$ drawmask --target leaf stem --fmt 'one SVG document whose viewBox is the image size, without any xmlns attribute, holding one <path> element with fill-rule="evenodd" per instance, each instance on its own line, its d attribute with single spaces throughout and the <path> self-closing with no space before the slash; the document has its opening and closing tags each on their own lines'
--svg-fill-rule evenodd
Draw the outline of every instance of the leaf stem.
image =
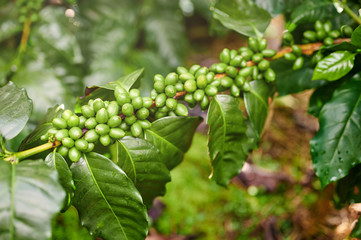
<svg viewBox="0 0 361 240">
<path fill-rule="evenodd" d="M 9 162 L 12 164 L 17 164 L 22 160 L 27 158 L 31 156 L 42 152 L 50 149 L 58 147 L 58 146 L 62 144 L 58 141 L 53 141 L 55 142 L 49 142 L 39 146 L 23 151 L 19 152 L 12 153 L 5 156 L 4 160 Z"/>
<path fill-rule="evenodd" d="M 345 11 L 348 15 L 360 25 L 361 25 L 361 18 L 356 15 L 352 10 L 352 9 L 349 8 L 345 1 L 335 0 L 333 1 L 337 3 L 338 3 Z"/>
</svg>

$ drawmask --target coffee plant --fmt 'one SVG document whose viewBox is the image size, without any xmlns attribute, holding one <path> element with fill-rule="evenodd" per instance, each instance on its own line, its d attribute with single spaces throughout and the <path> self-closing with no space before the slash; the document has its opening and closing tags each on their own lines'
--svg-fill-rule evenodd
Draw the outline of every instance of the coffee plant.
<svg viewBox="0 0 361 240">
<path fill-rule="evenodd" d="M 149 222 L 147 211 L 156 197 L 165 195 L 165 186 L 170 180 L 170 171 L 182 162 L 184 154 L 189 149 L 194 133 L 203 118 L 189 115 L 189 110 L 197 106 L 207 113 L 209 158 L 212 166 L 211 178 L 220 185 L 227 186 L 232 178 L 238 174 L 251 151 L 258 147 L 268 114 L 270 102 L 276 97 L 314 88 L 309 105 L 309 113 L 318 118 L 320 127 L 310 144 L 314 170 L 323 187 L 334 182 L 336 186 L 334 203 L 338 206 L 361 201 L 360 192 L 353 190 L 360 185 L 361 141 L 361 82 L 360 73 L 361 31 L 361 19 L 355 12 L 361 5 L 355 1 L 285 1 L 218 0 L 211 5 L 213 18 L 228 28 L 248 37 L 248 45 L 235 49 L 224 48 L 219 55 L 219 62 L 208 67 L 195 64 L 189 67 L 180 66 L 166 74 L 154 74 L 152 81 L 152 91 L 139 91 L 139 82 L 144 75 L 144 69 L 139 69 L 117 80 L 87 88 L 85 96 L 78 98 L 74 109 L 64 109 L 63 105 L 52 107 L 34 129 L 21 143 L 18 151 L 8 151 L 8 143 L 20 133 L 30 118 L 33 104 L 25 89 L 19 88 L 11 80 L 0 89 L 0 153 L 0 239 L 47 239 L 51 237 L 51 219 L 60 211 L 66 211 L 72 204 L 78 211 L 81 222 L 93 236 L 105 239 L 146 239 Z M 267 40 L 262 36 L 272 17 L 283 13 L 288 23 L 282 38 L 282 48 L 278 51 L 267 48 Z M 25 25 L 36 21 L 43 1 L 16 1 L 20 10 L 19 21 Z M 359 223 L 352 234 L 359 237 Z M 22 55 L 26 48 L 22 47 L 19 51 Z"/>
</svg>

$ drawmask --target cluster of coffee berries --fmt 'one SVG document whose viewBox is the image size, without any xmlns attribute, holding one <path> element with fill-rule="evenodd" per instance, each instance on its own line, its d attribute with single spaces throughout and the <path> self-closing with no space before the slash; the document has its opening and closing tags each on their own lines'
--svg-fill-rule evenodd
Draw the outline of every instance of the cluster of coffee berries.
<svg viewBox="0 0 361 240">
<path fill-rule="evenodd" d="M 26 18 L 29 17 L 30 21 L 33 22 L 37 21 L 39 18 L 39 17 L 38 13 L 41 8 L 43 4 L 44 0 L 16 0 L 16 5 L 18 10 L 19 9 L 20 16 L 19 17 L 19 22 L 25 22 Z"/>
</svg>

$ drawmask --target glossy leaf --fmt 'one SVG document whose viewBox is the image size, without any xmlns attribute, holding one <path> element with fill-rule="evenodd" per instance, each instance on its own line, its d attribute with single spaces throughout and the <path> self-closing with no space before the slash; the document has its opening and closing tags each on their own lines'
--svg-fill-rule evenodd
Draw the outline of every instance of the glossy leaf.
<svg viewBox="0 0 361 240">
<path fill-rule="evenodd" d="M 47 167 L 42 160 L 30 161 L 23 161 L 16 165 L 11 165 L 0 158 L 0 168 L 1 172 L 0 177 L 0 239 L 13 240 L 30 240 L 49 239 L 51 236 L 51 222 L 56 213 L 61 210 L 65 195 L 64 190 L 58 182 L 58 177 L 56 171 Z"/>
<path fill-rule="evenodd" d="M 209 154 L 213 168 L 212 178 L 220 185 L 227 186 L 232 177 L 236 176 L 241 170 L 242 167 L 248 156 L 248 152 L 245 152 L 243 144 L 247 142 L 246 127 L 246 123 L 244 120 L 242 111 L 239 108 L 239 101 L 232 97 L 227 95 L 218 95 L 212 99 L 207 116 L 207 123 L 209 126 L 209 134 L 208 132 L 209 139 L 208 144 Z"/>
<path fill-rule="evenodd" d="M 78 163 L 73 163 L 71 167 L 76 188 L 73 204 L 78 210 L 82 224 L 86 227 L 92 235 L 108 240 L 139 239 L 145 239 L 148 227 L 146 208 L 143 204 L 141 196 L 131 181 L 119 167 L 109 159 L 99 154 L 93 153 L 89 153 L 81 158 Z"/>
<path fill-rule="evenodd" d="M 318 63 L 314 70 L 312 80 L 323 80 L 334 81 L 339 79 L 344 76 L 353 68 L 354 64 L 355 54 L 348 51 L 336 51 L 327 56 L 320 61 Z"/>
<path fill-rule="evenodd" d="M 256 5 L 253 1 L 249 0 L 224 0 L 222 1 L 217 1 L 211 9 L 213 12 L 213 17 L 221 22 L 224 26 L 237 32 L 243 35 L 257 37 L 254 28 L 256 28 L 259 32 L 263 33 L 266 29 L 269 24 L 271 19 L 271 15 L 267 11 L 260 7 Z"/>
<path fill-rule="evenodd" d="M 344 42 L 338 44 L 327 46 L 322 46 L 322 49 L 321 47 L 320 51 L 325 52 L 343 51 L 347 51 L 354 52 L 358 49 L 357 48 L 354 44 L 347 42 L 344 41 Z"/>
<path fill-rule="evenodd" d="M 309 67 L 309 59 L 305 57 L 304 63 L 304 67 L 298 70 L 294 71 L 292 68 L 292 63 L 284 59 L 280 59 L 272 61 L 271 65 L 272 69 L 276 72 L 276 89 L 280 96 L 284 96 L 289 94 L 303 91 L 307 89 L 315 88 L 322 85 L 326 81 L 312 81 L 312 76 L 313 70 Z"/>
<path fill-rule="evenodd" d="M 1 88 L 0 89 L 0 133 L 3 137 L 7 139 L 11 139 L 21 132 L 28 120 L 32 111 L 32 102 L 27 95 L 26 91 L 15 86 L 14 82 L 10 82 Z"/>
<path fill-rule="evenodd" d="M 352 44 L 358 47 L 359 48 L 361 48 L 361 26 L 358 26 L 353 32 L 351 36 L 351 44 Z"/>
<path fill-rule="evenodd" d="M 361 141 L 359 137 L 361 134 L 361 85 L 359 79 L 354 79 L 341 85 L 334 93 L 331 100 L 324 105 L 320 113 L 319 118 L 320 129 L 316 135 L 311 141 L 311 151 L 314 167 L 316 174 L 320 179 L 322 186 L 325 186 L 331 182 L 335 181 L 344 177 L 352 167 L 361 162 L 361 151 L 360 147 Z"/>
<path fill-rule="evenodd" d="M 49 129 L 52 128 L 52 123 L 53 118 L 61 116 L 61 115 L 63 111 L 63 106 L 55 106 L 51 108 L 49 108 L 47 114 L 42 118 L 44 119 L 40 120 L 37 126 L 22 142 L 19 148 L 19 151 L 21 151 L 35 147 L 45 143 L 45 142 L 40 140 L 40 137 L 45 134 L 46 134 Z M 45 158 L 46 154 L 44 157 Z"/>
<path fill-rule="evenodd" d="M 148 142 L 138 138 L 126 137 L 118 141 L 117 141 L 113 149 L 113 160 L 127 175 L 131 179 L 142 196 L 145 205 L 149 208 L 151 207 L 155 197 L 164 195 L 166 191 L 165 184 L 171 180 L 169 171 L 159 154 L 159 151 Z"/>
<path fill-rule="evenodd" d="M 335 193 L 338 195 L 333 200 L 334 203 L 337 208 L 341 208 L 345 206 L 345 204 L 348 204 L 357 203 L 361 202 L 361 192 L 357 191 L 355 191 L 356 188 L 360 189 L 361 187 L 361 165 L 357 165 L 349 171 L 349 174 L 343 178 L 337 181 L 335 188 Z"/>
<path fill-rule="evenodd" d="M 59 180 L 60 183 L 66 192 L 67 196 L 64 202 L 64 206 L 62 210 L 63 211 L 67 210 L 71 205 L 72 198 L 74 197 L 74 193 L 75 187 L 71 172 L 67 163 L 65 159 L 58 153 L 54 151 L 52 153 L 48 154 L 48 155 L 45 159 L 45 164 L 49 167 L 57 171 Z"/>
<path fill-rule="evenodd" d="M 146 141 L 148 141 L 154 146 L 159 149 L 161 157 L 164 162 L 169 170 L 173 169 L 175 167 L 182 161 L 184 153 L 188 150 L 191 144 L 194 133 L 199 124 L 203 121 L 201 117 L 164 117 L 153 122 L 151 128 L 145 131 L 145 137 Z"/>
<path fill-rule="evenodd" d="M 251 88 L 250 92 L 244 92 L 244 100 L 249 119 L 253 130 L 254 130 L 257 141 L 259 140 L 266 120 L 268 113 L 268 98 L 271 97 L 271 86 L 267 85 L 263 80 L 258 80 L 250 82 Z"/>
<path fill-rule="evenodd" d="M 309 0 L 305 0 L 307 1 L 304 1 L 298 5 L 296 7 L 292 12 L 291 17 L 291 24 L 293 24 L 298 25 L 298 24 L 314 22 L 317 20 L 322 19 L 333 11 L 333 4 L 331 1 L 323 0 L 315 1 Z"/>
</svg>

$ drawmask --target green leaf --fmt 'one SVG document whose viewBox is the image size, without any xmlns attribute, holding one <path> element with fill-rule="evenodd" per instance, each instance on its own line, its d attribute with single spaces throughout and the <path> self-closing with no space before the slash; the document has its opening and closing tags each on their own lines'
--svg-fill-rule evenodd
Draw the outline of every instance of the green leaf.
<svg viewBox="0 0 361 240">
<path fill-rule="evenodd" d="M 199 124 L 203 121 L 201 117 L 164 117 L 153 122 L 151 128 L 145 131 L 145 137 L 146 141 L 148 141 L 154 146 L 159 149 L 161 158 L 166 165 L 169 170 L 173 169 L 176 166 L 182 161 L 184 153 L 188 150 L 191 144 L 194 133 Z"/>
<path fill-rule="evenodd" d="M 259 32 L 263 33 L 266 29 L 269 24 L 271 19 L 271 15 L 267 11 L 262 8 L 258 6 L 250 0 L 223 0 L 221 1 L 217 1 L 214 6 L 211 10 L 213 11 L 213 17 L 221 22 L 224 26 L 237 32 L 243 35 L 249 36 L 258 37 L 253 29 L 256 28 Z"/>
<path fill-rule="evenodd" d="M 350 237 L 357 238 L 361 238 L 361 217 L 359 217 L 359 218 L 350 235 Z"/>
<path fill-rule="evenodd" d="M 227 95 L 218 95 L 212 99 L 207 117 L 207 123 L 209 126 L 209 134 L 208 132 L 209 139 L 208 143 L 209 155 L 211 159 L 213 168 L 212 178 L 220 185 L 227 186 L 232 177 L 236 176 L 240 172 L 243 165 L 247 158 L 248 154 L 244 149 L 244 145 L 248 140 L 246 133 L 246 123 L 244 120 L 242 111 L 239 108 L 239 101 L 232 97 Z"/>
<path fill-rule="evenodd" d="M 251 88 L 250 92 L 244 92 L 244 100 L 246 108 L 250 122 L 255 134 L 257 141 L 259 140 L 266 120 L 268 113 L 268 99 L 271 95 L 272 90 L 270 86 L 266 84 L 263 80 L 258 80 L 250 82 Z"/>
<path fill-rule="evenodd" d="M 336 51 L 327 56 L 320 61 L 318 63 L 314 70 L 312 80 L 323 80 L 334 81 L 339 79 L 344 76 L 352 69 L 354 65 L 354 61 L 356 54 L 348 51 Z"/>
<path fill-rule="evenodd" d="M 344 42 L 337 44 L 328 46 L 324 46 L 324 44 L 320 50 L 323 53 L 339 51 L 344 51 L 355 52 L 357 49 L 358 48 L 354 45 L 348 42 Z"/>
<path fill-rule="evenodd" d="M 262 0 L 255 0 L 255 4 L 262 8 L 270 13 L 272 17 L 274 17 L 280 14 L 284 13 L 286 6 L 286 1 L 284 0 L 270 0 L 266 1 Z"/>
<path fill-rule="evenodd" d="M 63 211 L 67 210 L 71 205 L 72 198 L 74 197 L 74 193 L 75 187 L 71 172 L 65 159 L 58 153 L 54 151 L 48 155 L 45 159 L 45 164 L 49 167 L 57 171 L 58 173 L 59 181 L 62 186 L 66 192 L 67 193 L 67 197 L 64 202 L 64 206 L 62 210 Z"/>
<path fill-rule="evenodd" d="M 49 108 L 47 114 L 42 118 L 44 119 L 40 120 L 36 128 L 24 139 L 19 147 L 19 151 L 22 151 L 28 149 L 44 144 L 44 141 L 41 141 L 40 138 L 42 135 L 46 134 L 49 129 L 53 127 L 51 121 L 56 117 L 60 117 L 63 111 L 63 106 L 58 106 L 58 105 L 51 108 Z M 45 158 L 46 154 L 44 157 Z"/>
<path fill-rule="evenodd" d="M 341 208 L 345 206 L 345 204 L 359 203 L 361 200 L 361 192 L 357 191 L 356 193 L 355 188 L 356 188 L 360 189 L 361 185 L 361 164 L 356 166 L 350 170 L 348 175 L 336 182 L 335 192 L 338 196 L 333 199 L 334 204 L 337 208 Z"/>
<path fill-rule="evenodd" d="M 333 5 L 332 1 L 324 0 L 313 1 L 311 0 L 306 0 L 308 1 L 304 1 L 300 4 L 292 11 L 290 24 L 296 25 L 304 23 L 316 22 L 314 21 L 322 19 L 331 14 L 333 9 Z"/>
<path fill-rule="evenodd" d="M 11 139 L 21 132 L 28 120 L 32 111 L 32 101 L 28 97 L 26 91 L 15 86 L 14 82 L 10 82 L 1 88 L 0 89 L 0 132 L 3 137 L 7 139 Z"/>
<path fill-rule="evenodd" d="M 358 26 L 353 32 L 351 36 L 351 44 L 352 44 L 358 47 L 359 48 L 361 48 L 361 26 Z"/>
<path fill-rule="evenodd" d="M 149 208 L 151 207 L 155 197 L 164 195 L 166 191 L 165 184 L 171 180 L 169 171 L 165 164 L 160 157 L 159 151 L 148 142 L 138 138 L 125 137 L 121 140 L 117 141 L 113 149 L 114 161 L 127 175 L 133 182 L 143 198 L 145 205 Z"/>
<path fill-rule="evenodd" d="M 298 70 L 294 71 L 292 68 L 292 63 L 282 58 L 271 62 L 271 67 L 276 73 L 276 89 L 281 97 L 289 94 L 303 91 L 307 89 L 315 88 L 325 83 L 325 81 L 311 81 L 312 77 L 313 69 L 309 67 L 309 58 L 305 57 L 304 62 L 304 67 Z"/>
<path fill-rule="evenodd" d="M 56 171 L 47 167 L 42 160 L 30 161 L 23 161 L 16 165 L 12 165 L 0 159 L 0 227 L 0 239 L 15 240 L 30 240 L 49 239 L 51 236 L 51 222 L 56 213 L 61 209 L 65 195 L 64 191 L 58 181 L 58 177 Z"/>
<path fill-rule="evenodd" d="M 97 85 L 87 88 L 85 96 L 77 99 L 77 108 L 88 103 L 89 100 L 92 99 L 100 98 L 104 101 L 109 100 L 107 101 L 115 100 L 114 93 L 115 88 L 120 85 L 121 86 L 128 90 L 143 76 L 144 68 L 142 68 L 122 77 L 115 81 L 102 85 Z"/>
<path fill-rule="evenodd" d="M 331 100 L 324 105 L 319 115 L 319 120 L 320 128 L 317 135 L 310 141 L 313 163 L 316 174 L 320 179 L 322 186 L 325 186 L 331 182 L 340 179 L 345 176 L 352 167 L 361 162 L 361 151 L 360 147 L 361 141 L 361 128 L 360 124 L 361 120 L 361 88 L 360 79 L 354 79 L 341 85 L 334 93 Z"/>
<path fill-rule="evenodd" d="M 93 153 L 89 153 L 81 158 L 78 163 L 73 163 L 71 167 L 76 188 L 75 195 L 73 202 L 79 213 L 83 225 L 88 228 L 89 232 L 93 235 L 108 240 L 115 240 L 145 239 L 148 227 L 146 207 L 143 205 L 142 198 L 132 182 L 120 168 L 109 159 L 99 154 Z"/>
</svg>

